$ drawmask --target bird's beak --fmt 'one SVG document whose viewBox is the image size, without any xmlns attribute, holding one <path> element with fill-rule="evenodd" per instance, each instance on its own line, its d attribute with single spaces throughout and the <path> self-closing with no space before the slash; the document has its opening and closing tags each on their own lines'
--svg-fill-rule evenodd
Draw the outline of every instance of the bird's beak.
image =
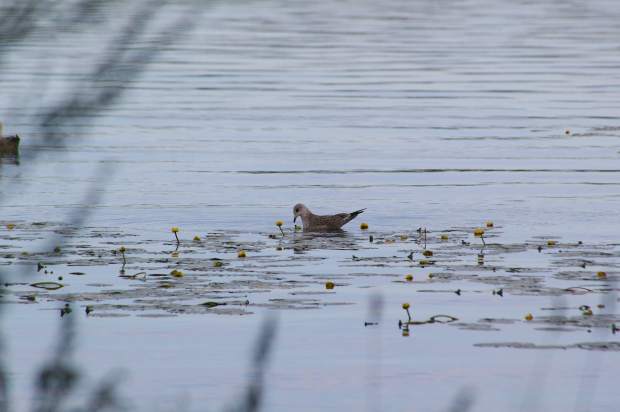
<svg viewBox="0 0 620 412">
<path fill-rule="evenodd" d="M 298 215 L 294 216 L 294 220 L 293 222 L 295 225 L 296 221 L 296 220 L 298 216 L 296 216 Z"/>
</svg>

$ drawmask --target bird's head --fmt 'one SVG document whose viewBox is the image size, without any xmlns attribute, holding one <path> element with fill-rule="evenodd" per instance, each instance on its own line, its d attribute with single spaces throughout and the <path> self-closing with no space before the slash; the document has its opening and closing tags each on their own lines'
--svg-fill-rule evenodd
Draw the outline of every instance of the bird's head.
<svg viewBox="0 0 620 412">
<path fill-rule="evenodd" d="M 297 217 L 302 217 L 307 214 L 310 213 L 309 210 L 304 204 L 299 203 L 294 206 L 293 210 L 294 218 L 294 224 L 296 221 Z"/>
</svg>

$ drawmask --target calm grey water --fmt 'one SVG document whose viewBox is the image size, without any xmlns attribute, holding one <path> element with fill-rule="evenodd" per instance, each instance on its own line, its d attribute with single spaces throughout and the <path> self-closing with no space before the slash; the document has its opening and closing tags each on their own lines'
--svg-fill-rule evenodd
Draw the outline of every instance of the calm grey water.
<svg viewBox="0 0 620 412">
<path fill-rule="evenodd" d="M 503 225 L 506 240 L 523 241 L 539 235 L 596 242 L 617 241 L 620 220 L 620 5 L 617 1 L 470 1 L 412 2 L 395 0 L 326 2 L 281 1 L 213 3 L 189 35 L 163 50 L 117 104 L 90 119 L 72 122 L 65 148 L 42 144 L 31 114 L 80 82 L 114 29 L 75 34 L 40 35 L 9 50 L 0 65 L 0 118 L 7 133 L 17 132 L 23 137 L 22 158 L 38 151 L 37 164 L 0 164 L 0 221 L 63 220 L 79 205 L 102 163 L 110 165 L 101 200 L 94 208 L 88 224 L 121 228 L 144 234 L 166 233 L 173 224 L 197 233 L 217 229 L 270 231 L 276 218 L 290 222 L 292 205 L 300 201 L 322 213 L 368 207 L 364 219 L 374 228 L 389 230 L 477 225 L 489 218 Z M 358 306 L 286 314 L 270 379 L 268 410 L 354 409 L 380 403 L 380 410 L 442 410 L 463 384 L 477 388 L 476 410 L 521 410 L 523 376 L 529 374 L 541 355 L 472 349 L 469 335 L 455 348 L 450 330 L 405 343 L 386 330 L 382 349 L 392 355 L 382 366 L 383 397 L 368 399 L 367 369 L 373 367 L 365 331 L 344 326 L 359 321 L 368 292 L 352 291 Z M 260 316 L 238 319 L 192 316 L 151 321 L 106 319 L 82 326 L 84 345 L 79 356 L 85 366 L 95 361 L 98 371 L 126 366 L 131 372 L 126 388 L 144 410 L 191 399 L 217 407 L 229 401 L 244 378 L 245 358 L 260 323 Z M 41 339 L 32 339 L 33 330 L 51 342 L 56 325 L 41 310 L 13 308 L 7 318 L 19 406 L 27 403 L 28 368 L 35 363 L 29 354 L 40 352 Z M 553 392 L 544 405 L 556 411 L 572 407 L 584 353 L 559 353 L 551 383 L 567 390 Z M 604 383 L 590 410 L 611 410 L 620 400 Z M 125 9 L 115 3 L 102 11 L 107 16 L 123 15 Z M 50 93 L 30 101 L 44 81 Z M 612 371 L 602 371 L 601 383 L 615 376 Z M 387 299 L 400 302 L 397 290 Z M 416 359 L 404 362 L 397 353 Z M 178 9 L 196 5 L 186 1 Z"/>
</svg>

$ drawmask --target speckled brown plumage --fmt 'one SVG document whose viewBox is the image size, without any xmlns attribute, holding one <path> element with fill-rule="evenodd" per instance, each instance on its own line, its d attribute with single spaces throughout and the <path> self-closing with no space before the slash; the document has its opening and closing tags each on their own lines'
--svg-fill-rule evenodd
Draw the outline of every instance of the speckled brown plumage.
<svg viewBox="0 0 620 412">
<path fill-rule="evenodd" d="M 333 231 L 341 230 L 342 226 L 349 222 L 362 213 L 366 209 L 362 209 L 349 213 L 341 213 L 333 215 L 317 215 L 313 213 L 303 204 L 298 204 L 293 207 L 294 217 L 294 221 L 296 221 L 297 217 L 301 217 L 303 224 L 303 228 L 304 232 L 310 232 Z"/>
</svg>

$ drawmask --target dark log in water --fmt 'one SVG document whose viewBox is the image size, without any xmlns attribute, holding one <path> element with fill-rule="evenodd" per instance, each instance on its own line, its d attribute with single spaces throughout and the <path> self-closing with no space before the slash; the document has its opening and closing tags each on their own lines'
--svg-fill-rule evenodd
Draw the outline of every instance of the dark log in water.
<svg viewBox="0 0 620 412">
<path fill-rule="evenodd" d="M 0 136 L 0 155 L 18 155 L 19 145 L 20 139 L 18 135 L 12 136 Z"/>
</svg>

